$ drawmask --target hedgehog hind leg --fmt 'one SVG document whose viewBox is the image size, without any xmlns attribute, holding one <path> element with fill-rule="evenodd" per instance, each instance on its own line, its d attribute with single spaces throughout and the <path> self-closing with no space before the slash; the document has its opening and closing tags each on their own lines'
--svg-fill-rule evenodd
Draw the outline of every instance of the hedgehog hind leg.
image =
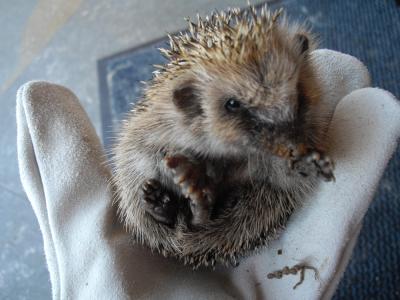
<svg viewBox="0 0 400 300">
<path fill-rule="evenodd" d="M 142 188 L 142 193 L 143 195 L 141 199 L 146 212 L 157 221 L 171 227 L 175 224 L 177 216 L 178 210 L 178 200 L 174 197 L 163 188 L 158 180 L 154 179 L 149 179 L 143 183 Z"/>
<path fill-rule="evenodd" d="M 188 158 L 183 155 L 178 154 L 173 156 L 167 156 L 164 158 L 166 165 L 172 172 L 174 181 L 180 188 L 182 196 L 185 198 L 189 205 L 190 215 L 188 225 L 194 228 L 209 223 L 215 202 L 215 186 L 212 179 L 207 174 L 207 168 L 205 163 Z"/>
</svg>

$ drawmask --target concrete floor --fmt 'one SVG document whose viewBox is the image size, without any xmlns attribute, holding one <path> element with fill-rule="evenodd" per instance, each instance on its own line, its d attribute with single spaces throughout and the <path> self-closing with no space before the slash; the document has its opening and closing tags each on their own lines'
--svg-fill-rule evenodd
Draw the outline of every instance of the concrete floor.
<svg viewBox="0 0 400 300">
<path fill-rule="evenodd" d="M 0 1 L 0 100 L 2 105 L 0 112 L 0 193 L 0 218 L 3 228 L 0 232 L 0 299 L 51 299 L 49 277 L 46 267 L 40 231 L 35 217 L 20 183 L 17 166 L 15 111 L 15 95 L 19 86 L 28 80 L 39 79 L 55 82 L 66 86 L 74 91 L 87 111 L 99 135 L 101 127 L 100 121 L 97 70 L 97 59 L 134 47 L 185 27 L 184 16 L 193 16 L 198 12 L 203 14 L 215 9 L 221 9 L 231 6 L 243 6 L 247 2 L 243 0 L 198 0 L 194 1 L 176 0 L 122 0 L 118 1 L 98 0 L 15 0 L 13 1 Z M 251 1 L 257 3 L 262 1 Z"/>
</svg>

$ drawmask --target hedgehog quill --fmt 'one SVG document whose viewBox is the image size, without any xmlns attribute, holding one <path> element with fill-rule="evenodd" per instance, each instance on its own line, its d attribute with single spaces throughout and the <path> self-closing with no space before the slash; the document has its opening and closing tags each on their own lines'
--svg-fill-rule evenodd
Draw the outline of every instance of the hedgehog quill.
<svg viewBox="0 0 400 300">
<path fill-rule="evenodd" d="M 113 181 L 119 213 L 126 226 L 136 239 L 166 256 L 175 257 L 193 266 L 236 265 L 239 259 L 277 236 L 284 228 L 291 214 L 315 189 L 321 180 L 329 181 L 334 179 L 332 161 L 325 155 L 326 141 L 325 133 L 330 119 L 313 108 L 320 102 L 321 93 L 308 56 L 316 46 L 315 38 L 304 26 L 289 23 L 281 11 L 272 13 L 264 6 L 259 14 L 252 6 L 249 10 L 230 9 L 225 12 L 216 12 L 204 19 L 199 16 L 197 22 L 188 21 L 190 31 L 169 37 L 170 49 L 159 49 L 169 62 L 158 67 L 153 79 L 146 86 L 143 97 L 130 113 L 123 124 L 113 151 L 114 174 Z"/>
</svg>

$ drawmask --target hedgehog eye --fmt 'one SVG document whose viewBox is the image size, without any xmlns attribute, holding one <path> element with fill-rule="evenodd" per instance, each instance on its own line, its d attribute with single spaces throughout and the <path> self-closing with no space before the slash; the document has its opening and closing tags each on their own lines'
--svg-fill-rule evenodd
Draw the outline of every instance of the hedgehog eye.
<svg viewBox="0 0 400 300">
<path fill-rule="evenodd" d="M 237 112 L 241 107 L 241 103 L 236 98 L 232 97 L 225 102 L 225 109 L 230 112 Z"/>
</svg>

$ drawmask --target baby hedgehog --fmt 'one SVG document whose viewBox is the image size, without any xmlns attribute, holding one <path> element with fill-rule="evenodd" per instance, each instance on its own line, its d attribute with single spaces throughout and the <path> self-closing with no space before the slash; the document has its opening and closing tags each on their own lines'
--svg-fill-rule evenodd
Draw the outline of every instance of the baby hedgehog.
<svg viewBox="0 0 400 300">
<path fill-rule="evenodd" d="M 310 52 L 315 46 L 314 37 L 302 26 L 288 23 L 280 11 L 272 13 L 264 6 L 259 13 L 252 6 L 249 10 L 230 9 L 226 12 L 215 12 L 204 20 L 199 17 L 196 23 L 189 22 L 189 32 L 169 37 L 170 49 L 159 49 L 169 62 L 157 68 L 154 78 L 148 83 L 143 96 L 123 124 L 113 151 L 115 170 L 113 180 L 119 212 L 126 226 L 136 239 L 166 256 L 176 257 L 196 268 L 202 265 L 213 266 L 217 263 L 235 265 L 239 258 L 272 239 L 283 229 L 293 211 L 315 188 L 320 179 L 333 180 L 332 162 L 324 153 L 325 134 L 329 119 L 314 109 L 320 100 L 320 90 L 309 59 Z"/>
</svg>

